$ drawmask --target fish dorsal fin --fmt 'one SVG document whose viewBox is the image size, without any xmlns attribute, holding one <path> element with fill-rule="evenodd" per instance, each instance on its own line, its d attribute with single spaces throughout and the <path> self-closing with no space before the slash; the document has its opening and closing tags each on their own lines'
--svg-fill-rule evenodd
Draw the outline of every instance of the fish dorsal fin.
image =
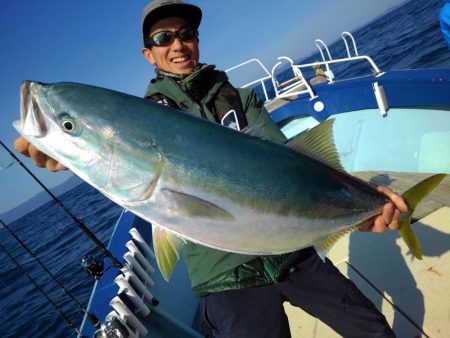
<svg viewBox="0 0 450 338">
<path fill-rule="evenodd" d="M 173 272 L 174 268 L 176 264 L 179 259 L 179 253 L 184 245 L 185 242 L 172 232 L 152 222 L 152 228 L 153 246 L 155 253 L 157 264 L 162 275 L 166 281 L 168 281 Z"/>
<path fill-rule="evenodd" d="M 342 166 L 339 155 L 334 142 L 333 131 L 333 127 L 334 119 L 330 119 L 323 122 L 306 132 L 300 134 L 285 145 L 288 147 L 317 160 L 328 165 L 337 170 L 341 171 L 345 171 Z"/>
<path fill-rule="evenodd" d="M 234 216 L 224 209 L 210 202 L 189 194 L 179 192 L 169 189 L 162 189 L 162 191 L 166 197 L 170 200 L 172 209 L 171 212 L 180 216 L 192 218 L 204 218 L 220 220 L 226 220 L 231 221 L 235 219 Z"/>
<path fill-rule="evenodd" d="M 319 256 L 323 261 L 327 255 L 329 251 L 338 240 L 347 235 L 357 230 L 358 230 L 360 225 L 355 225 L 335 234 L 331 235 L 321 242 L 315 245 L 314 247 Z"/>
</svg>

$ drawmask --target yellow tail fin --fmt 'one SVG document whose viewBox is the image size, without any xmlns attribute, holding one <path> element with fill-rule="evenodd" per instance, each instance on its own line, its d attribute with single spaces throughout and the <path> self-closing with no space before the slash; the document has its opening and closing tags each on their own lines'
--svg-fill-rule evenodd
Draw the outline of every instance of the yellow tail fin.
<svg viewBox="0 0 450 338">
<path fill-rule="evenodd" d="M 408 213 L 401 216 L 399 223 L 399 231 L 402 237 L 413 254 L 417 259 L 422 259 L 422 251 L 419 243 L 410 223 L 412 215 L 418 203 L 432 191 L 447 175 L 445 174 L 436 174 L 418 183 L 418 184 L 411 188 L 402 195 L 408 206 Z"/>
</svg>

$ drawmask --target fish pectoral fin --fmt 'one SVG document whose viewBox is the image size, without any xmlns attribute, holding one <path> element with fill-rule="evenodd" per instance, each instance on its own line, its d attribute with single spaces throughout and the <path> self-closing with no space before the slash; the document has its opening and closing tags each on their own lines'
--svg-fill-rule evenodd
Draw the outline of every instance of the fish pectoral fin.
<svg viewBox="0 0 450 338">
<path fill-rule="evenodd" d="M 179 258 L 179 253 L 184 245 L 185 243 L 182 239 L 169 230 L 160 226 L 156 224 L 152 223 L 152 228 L 153 246 L 155 253 L 157 264 L 162 275 L 166 281 L 169 281 L 170 277 Z"/>
<path fill-rule="evenodd" d="M 339 232 L 328 237 L 324 240 L 314 246 L 315 249 L 320 258 L 324 261 L 325 261 L 325 257 L 327 256 L 329 251 L 338 240 L 347 235 L 359 229 L 360 225 L 358 225 L 360 224 L 356 225 Z"/>
<path fill-rule="evenodd" d="M 210 202 L 194 196 L 187 194 L 168 189 L 163 189 L 164 194 L 172 201 L 174 205 L 174 209 L 172 212 L 179 215 L 179 216 L 193 218 L 206 218 L 211 219 L 231 221 L 235 219 L 234 216 L 227 211 L 220 207 Z"/>
<path fill-rule="evenodd" d="M 417 259 L 422 259 L 422 250 L 418 240 L 410 224 L 411 217 L 418 203 L 432 191 L 447 175 L 445 174 L 437 174 L 429 177 L 408 190 L 402 195 L 408 206 L 408 212 L 401 217 L 399 221 L 399 232 L 410 250 Z"/>
<path fill-rule="evenodd" d="M 340 161 L 340 157 L 337 150 L 334 142 L 333 129 L 334 119 L 330 119 L 323 122 L 309 130 L 300 134 L 285 144 L 290 148 L 310 157 L 328 165 L 333 168 L 340 171 L 345 172 L 345 171 Z"/>
</svg>

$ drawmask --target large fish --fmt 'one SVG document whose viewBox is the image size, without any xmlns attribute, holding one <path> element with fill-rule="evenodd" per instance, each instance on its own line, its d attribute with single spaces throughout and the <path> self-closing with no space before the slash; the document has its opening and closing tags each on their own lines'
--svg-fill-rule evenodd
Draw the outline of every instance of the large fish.
<svg viewBox="0 0 450 338">
<path fill-rule="evenodd" d="M 370 185 L 344 172 L 340 164 L 333 142 L 331 119 L 286 145 L 279 145 L 190 115 L 154 102 L 102 88 L 73 83 L 45 84 L 27 81 L 21 86 L 21 119 L 15 122 L 16 129 L 29 141 L 42 151 L 60 162 L 115 202 L 152 223 L 154 244 L 158 264 L 166 279 L 171 275 L 183 239 L 226 251 L 247 254 L 279 254 L 314 245 L 325 249 L 344 232 L 356 229 L 366 220 L 380 213 L 387 198 Z M 420 257 L 420 247 L 409 224 L 409 217 L 418 201 L 438 184 L 446 176 L 440 174 L 423 181 L 404 195 L 411 209 L 401 224 L 401 233 L 415 256 Z M 258 123 L 250 133 L 257 133 Z"/>
</svg>

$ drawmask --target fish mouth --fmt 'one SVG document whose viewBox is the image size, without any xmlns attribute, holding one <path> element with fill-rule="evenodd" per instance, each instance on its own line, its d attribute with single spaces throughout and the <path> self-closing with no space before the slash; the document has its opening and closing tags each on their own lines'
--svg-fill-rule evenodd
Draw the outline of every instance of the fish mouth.
<svg viewBox="0 0 450 338">
<path fill-rule="evenodd" d="M 45 116 L 39 105 L 37 98 L 37 94 L 42 88 L 43 84 L 27 80 L 23 82 L 20 89 L 21 105 L 20 120 L 14 121 L 14 126 L 23 136 L 44 137 L 47 131 L 47 127 L 45 121 Z"/>
</svg>

